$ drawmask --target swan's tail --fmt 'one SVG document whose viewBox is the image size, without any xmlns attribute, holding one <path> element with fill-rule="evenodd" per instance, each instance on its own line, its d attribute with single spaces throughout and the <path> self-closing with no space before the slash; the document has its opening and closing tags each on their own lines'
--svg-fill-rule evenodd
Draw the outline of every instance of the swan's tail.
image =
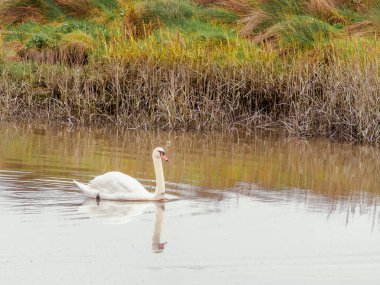
<svg viewBox="0 0 380 285">
<path fill-rule="evenodd" d="M 99 192 L 93 189 L 87 185 L 80 183 L 74 180 L 73 181 L 82 191 L 87 197 L 92 198 L 96 198 L 96 197 L 99 193 Z"/>
</svg>

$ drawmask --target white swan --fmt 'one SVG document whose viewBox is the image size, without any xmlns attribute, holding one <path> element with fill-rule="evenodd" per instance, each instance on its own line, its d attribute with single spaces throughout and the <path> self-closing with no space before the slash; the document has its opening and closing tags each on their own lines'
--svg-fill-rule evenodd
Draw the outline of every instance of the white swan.
<svg viewBox="0 0 380 285">
<path fill-rule="evenodd" d="M 76 184 L 83 192 L 87 197 L 92 198 L 110 200 L 126 200 L 131 201 L 154 200 L 163 200 L 165 197 L 165 184 L 162 164 L 162 160 L 168 161 L 168 159 L 163 148 L 162 147 L 158 147 L 153 150 L 152 155 L 156 179 L 156 188 L 154 194 L 148 191 L 135 179 L 127 175 L 120 172 L 109 172 L 96 177 L 86 185 L 73 180 Z"/>
</svg>

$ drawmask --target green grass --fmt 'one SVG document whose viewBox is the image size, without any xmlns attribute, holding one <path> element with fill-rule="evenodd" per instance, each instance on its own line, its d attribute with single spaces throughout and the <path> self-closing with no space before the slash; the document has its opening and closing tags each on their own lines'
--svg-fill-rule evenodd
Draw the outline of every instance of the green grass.
<svg viewBox="0 0 380 285">
<path fill-rule="evenodd" d="M 307 6 L 307 0 L 272 0 L 260 1 L 246 0 L 245 11 L 241 11 L 241 7 L 234 7 L 234 2 L 225 5 L 209 4 L 203 0 L 202 5 L 190 0 L 87 0 L 89 8 L 85 18 L 76 18 L 75 14 L 69 14 L 63 6 L 54 0 L 14 0 L 0 4 L 0 10 L 16 14 L 18 19 L 24 19 L 20 23 L 5 25 L 4 42 L 18 42 L 27 47 L 55 47 L 64 34 L 79 31 L 91 36 L 98 44 L 99 49 L 103 48 L 105 42 L 109 42 L 111 31 L 117 30 L 122 31 L 127 29 L 123 26 L 126 15 L 133 16 L 131 23 L 141 31 L 132 33 L 142 40 L 153 33 L 158 41 L 162 40 L 159 35 L 166 34 L 180 34 L 183 39 L 219 44 L 228 43 L 230 38 L 239 37 L 239 32 L 247 22 L 252 25 L 251 31 L 242 36 L 242 40 L 248 39 L 253 40 L 253 44 L 263 38 L 270 38 L 271 42 L 277 41 L 273 46 L 282 49 L 289 49 L 310 50 L 337 37 L 348 37 L 352 35 L 344 29 L 351 24 L 371 21 L 373 27 L 371 32 L 380 31 L 380 4 L 373 1 L 367 9 L 357 9 L 348 1 L 342 3 L 334 8 L 340 22 L 328 21 L 317 14 L 310 15 Z M 43 18 L 38 21 L 28 20 L 28 15 L 22 16 L 22 12 L 8 7 L 33 7 L 33 15 L 39 11 Z M 127 33 L 122 41 L 128 41 L 131 35 Z M 250 22 L 245 19 L 253 15 Z M 258 18 L 259 13 L 266 16 Z M 134 12 L 130 14 L 132 8 Z"/>
<path fill-rule="evenodd" d="M 236 14 L 231 11 L 226 10 L 221 8 L 204 8 L 199 10 L 198 14 L 201 21 L 213 22 L 219 24 L 236 24 L 239 18 Z"/>
<path fill-rule="evenodd" d="M 111 12 L 117 10 L 119 7 L 120 9 L 119 4 L 117 0 L 91 0 L 91 4 L 92 4 L 96 7 L 104 11 Z"/>
<path fill-rule="evenodd" d="M 337 33 L 337 29 L 329 24 L 312 17 L 308 16 L 292 16 L 286 19 L 273 26 L 272 28 L 275 33 L 279 34 L 280 38 L 280 43 L 283 48 L 290 49 L 302 49 L 300 50 L 315 48 L 318 44 L 322 44 L 331 39 Z"/>
<path fill-rule="evenodd" d="M 144 22 L 152 22 L 158 20 L 163 23 L 169 25 L 181 25 L 185 20 L 190 18 L 194 16 L 196 11 L 196 7 L 191 1 L 183 0 L 156 0 L 152 1 L 150 0 L 140 2 L 141 8 L 143 11 L 141 16 Z"/>
</svg>

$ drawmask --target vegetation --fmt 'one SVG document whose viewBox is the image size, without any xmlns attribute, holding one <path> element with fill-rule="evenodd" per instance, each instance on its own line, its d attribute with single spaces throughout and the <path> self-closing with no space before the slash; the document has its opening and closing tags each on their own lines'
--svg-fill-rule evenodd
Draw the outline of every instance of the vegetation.
<svg viewBox="0 0 380 285">
<path fill-rule="evenodd" d="M 4 0 L 0 5 L 0 13 L 3 27 L 0 42 L 3 48 L 0 54 L 0 120 L 39 118 L 81 124 L 104 122 L 135 128 L 159 127 L 165 129 L 223 130 L 283 127 L 293 135 L 331 137 L 355 141 L 380 142 L 380 117 L 379 42 L 376 35 L 380 30 L 380 3 L 374 0 L 171 0 L 11 0 Z"/>
</svg>

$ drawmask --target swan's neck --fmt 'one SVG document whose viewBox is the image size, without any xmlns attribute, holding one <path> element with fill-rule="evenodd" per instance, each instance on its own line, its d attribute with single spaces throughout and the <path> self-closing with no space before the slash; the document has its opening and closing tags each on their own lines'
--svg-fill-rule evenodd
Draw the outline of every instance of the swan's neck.
<svg viewBox="0 0 380 285">
<path fill-rule="evenodd" d="M 156 181 L 156 186 L 155 195 L 165 194 L 165 184 L 163 171 L 162 162 L 161 158 L 159 158 L 153 157 L 153 162 L 155 171 Z"/>
</svg>

